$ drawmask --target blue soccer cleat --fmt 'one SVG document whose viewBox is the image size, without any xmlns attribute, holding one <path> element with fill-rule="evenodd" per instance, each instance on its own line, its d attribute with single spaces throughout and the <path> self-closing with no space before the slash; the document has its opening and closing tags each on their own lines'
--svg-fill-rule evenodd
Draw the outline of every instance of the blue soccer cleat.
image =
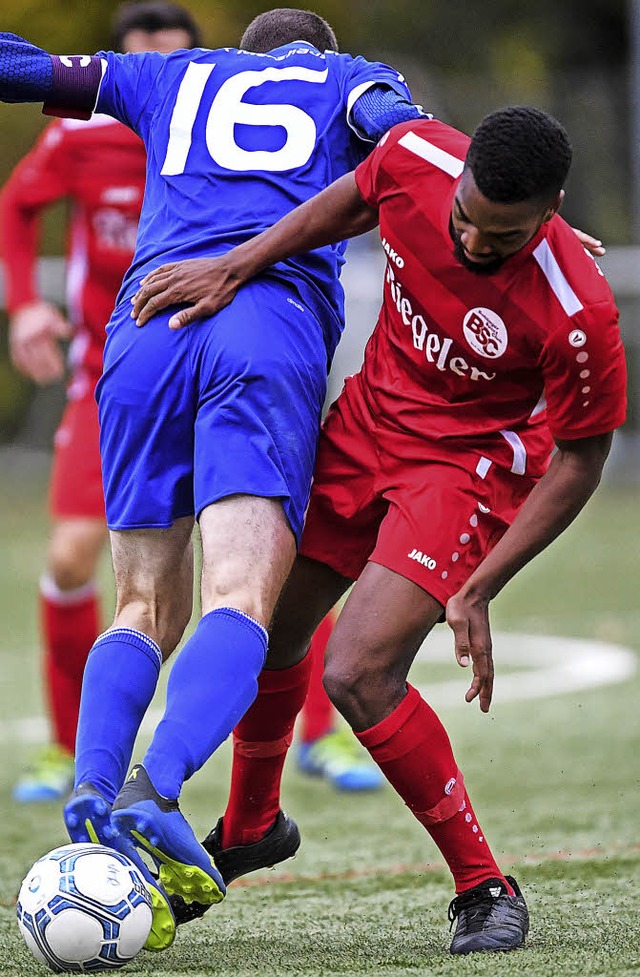
<svg viewBox="0 0 640 977">
<path fill-rule="evenodd" d="M 296 760 L 298 769 L 303 773 L 312 776 L 321 777 L 337 789 L 348 792 L 379 790 L 384 784 L 385 780 L 383 774 L 359 745 L 354 736 L 347 729 L 329 733 L 317 739 L 299 745 Z"/>
<path fill-rule="evenodd" d="M 152 921 L 151 930 L 144 945 L 145 949 L 156 952 L 167 949 L 174 942 L 176 931 L 176 921 L 169 897 L 156 875 L 152 873 L 127 835 L 123 835 L 114 830 L 114 836 L 111 845 L 130 859 L 137 866 L 145 881 L 152 901 Z"/>
<path fill-rule="evenodd" d="M 91 784 L 87 782 L 79 785 L 73 792 L 64 807 L 63 815 L 68 834 L 73 843 L 86 843 L 91 842 L 113 847 L 114 838 L 116 833 L 110 822 L 111 806 L 99 791 Z"/>
<path fill-rule="evenodd" d="M 15 801 L 26 804 L 47 802 L 61 800 L 69 794 L 74 782 L 74 756 L 57 744 L 49 744 L 35 758 L 29 769 L 20 778 L 13 789 L 13 797 Z"/>
<path fill-rule="evenodd" d="M 111 824 L 117 829 L 120 844 L 130 845 L 136 853 L 136 863 L 142 861 L 140 853 L 144 852 L 151 857 L 158 870 L 160 883 L 168 895 L 178 895 L 186 902 L 197 902 L 207 906 L 220 902 L 226 893 L 226 886 L 212 858 L 197 840 L 190 826 L 179 810 L 177 801 L 162 797 L 155 789 L 144 767 L 136 764 L 112 807 Z M 122 849 L 132 857 L 131 853 Z"/>
<path fill-rule="evenodd" d="M 90 842 L 102 844 L 116 849 L 129 857 L 140 870 L 144 878 L 152 900 L 152 924 L 150 933 L 144 945 L 146 949 L 156 951 L 164 950 L 171 945 L 175 937 L 176 926 L 175 919 L 167 894 L 163 892 L 162 887 L 139 856 L 133 845 L 125 838 L 121 838 L 111 822 L 111 807 L 101 793 L 89 782 L 78 785 L 64 807 L 64 820 L 69 836 L 73 842 Z"/>
</svg>

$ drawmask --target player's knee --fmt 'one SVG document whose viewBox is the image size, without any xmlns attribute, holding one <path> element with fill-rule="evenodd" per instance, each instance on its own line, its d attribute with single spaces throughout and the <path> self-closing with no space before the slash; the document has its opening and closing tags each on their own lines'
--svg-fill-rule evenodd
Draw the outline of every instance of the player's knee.
<svg viewBox="0 0 640 977">
<path fill-rule="evenodd" d="M 334 658 L 327 661 L 323 678 L 323 684 L 326 692 L 333 704 L 350 723 L 354 716 L 366 702 L 367 696 L 367 676 L 364 670 L 355 665 L 343 660 Z"/>
<path fill-rule="evenodd" d="M 271 623 L 278 598 L 291 569 L 295 556 L 295 540 L 279 499 L 239 495 L 224 499 L 205 508 L 200 517 L 203 551 L 203 568 L 201 582 L 202 605 L 203 615 L 222 606 L 236 608 L 268 628 Z"/>
<path fill-rule="evenodd" d="M 259 623 L 264 627 L 268 629 L 274 609 L 266 605 L 247 590 L 238 589 L 234 591 L 210 594 L 206 599 L 203 595 L 202 606 L 203 616 L 220 608 L 231 608 L 241 612 Z"/>
<path fill-rule="evenodd" d="M 323 678 L 324 687 L 331 701 L 344 718 L 356 729 L 361 729 L 378 722 L 380 714 L 390 710 L 403 695 L 404 683 L 390 670 L 383 666 L 378 666 L 364 659 L 350 662 L 338 655 L 330 657 L 327 661 Z"/>
<path fill-rule="evenodd" d="M 191 605 L 187 600 L 160 601 L 141 597 L 127 596 L 120 594 L 117 599 L 117 605 L 114 626 L 119 627 L 132 628 L 146 634 L 156 642 L 162 651 L 163 660 L 167 659 L 178 645 L 190 620 L 192 609 Z"/>
<path fill-rule="evenodd" d="M 93 579 L 96 567 L 94 560 L 87 559 L 86 554 L 80 553 L 73 546 L 51 545 L 49 554 L 47 570 L 57 589 L 62 592 L 72 591 L 85 586 Z"/>
<path fill-rule="evenodd" d="M 105 536 L 104 526 L 93 523 L 71 520 L 58 523 L 54 526 L 48 548 L 47 571 L 56 587 L 62 592 L 71 591 L 85 586 L 94 579 Z"/>
<path fill-rule="evenodd" d="M 216 580 L 202 580 L 202 615 L 222 607 L 235 608 L 261 624 L 264 628 L 269 628 L 273 617 L 277 595 L 264 581 L 264 574 L 257 573 L 253 580 L 242 579 L 232 575 L 226 576 L 219 574 Z"/>
</svg>

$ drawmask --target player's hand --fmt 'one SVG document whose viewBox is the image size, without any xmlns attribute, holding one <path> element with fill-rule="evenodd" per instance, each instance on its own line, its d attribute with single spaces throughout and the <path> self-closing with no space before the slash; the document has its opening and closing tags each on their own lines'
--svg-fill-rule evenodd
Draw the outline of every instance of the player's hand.
<svg viewBox="0 0 640 977">
<path fill-rule="evenodd" d="M 229 304 L 234 297 L 241 282 L 230 270 L 226 255 L 215 258 L 191 259 L 164 265 L 150 273 L 141 282 L 141 287 L 132 300 L 132 315 L 138 326 L 143 326 L 156 314 L 169 306 L 188 303 L 188 307 L 173 314 L 167 323 L 171 329 L 180 329 L 200 318 L 212 315 Z"/>
<path fill-rule="evenodd" d="M 584 248 L 594 257 L 601 257 L 606 254 L 606 250 L 601 241 L 595 238 L 583 231 L 577 228 L 572 228 L 578 239 Z"/>
<path fill-rule="evenodd" d="M 9 325 L 9 344 L 11 361 L 18 371 L 35 382 L 42 385 L 61 379 L 65 371 L 65 362 L 59 341 L 70 338 L 72 331 L 72 327 L 56 307 L 46 302 L 38 301 L 23 306 L 11 317 Z"/>
<path fill-rule="evenodd" d="M 456 658 L 460 667 L 467 667 L 471 661 L 473 668 L 473 679 L 465 696 L 466 702 L 471 702 L 478 697 L 481 710 L 485 713 L 489 711 L 493 692 L 494 670 L 488 610 L 488 602 L 470 598 L 461 590 L 450 598 L 446 606 L 446 620 L 454 633 Z"/>
</svg>

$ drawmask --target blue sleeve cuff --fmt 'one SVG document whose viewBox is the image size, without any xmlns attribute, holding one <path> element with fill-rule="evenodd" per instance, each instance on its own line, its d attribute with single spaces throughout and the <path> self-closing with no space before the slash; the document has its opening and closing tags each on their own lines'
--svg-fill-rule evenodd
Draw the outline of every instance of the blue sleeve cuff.
<svg viewBox="0 0 640 977">
<path fill-rule="evenodd" d="M 376 84 L 367 89 L 354 103 L 351 113 L 351 120 L 360 137 L 375 143 L 394 125 L 419 118 L 431 118 L 421 107 L 408 101 L 403 95 L 387 85 Z"/>
</svg>

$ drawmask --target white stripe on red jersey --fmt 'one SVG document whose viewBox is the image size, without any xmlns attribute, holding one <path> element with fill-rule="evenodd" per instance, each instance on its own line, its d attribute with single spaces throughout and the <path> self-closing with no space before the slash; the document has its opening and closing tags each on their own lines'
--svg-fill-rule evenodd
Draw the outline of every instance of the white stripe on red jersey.
<svg viewBox="0 0 640 977">
<path fill-rule="evenodd" d="M 545 239 L 533 250 L 533 255 L 543 272 L 552 290 L 568 316 L 572 316 L 581 311 L 584 307 L 569 284 L 560 267 L 556 258 L 552 252 L 547 240 Z"/>
</svg>

